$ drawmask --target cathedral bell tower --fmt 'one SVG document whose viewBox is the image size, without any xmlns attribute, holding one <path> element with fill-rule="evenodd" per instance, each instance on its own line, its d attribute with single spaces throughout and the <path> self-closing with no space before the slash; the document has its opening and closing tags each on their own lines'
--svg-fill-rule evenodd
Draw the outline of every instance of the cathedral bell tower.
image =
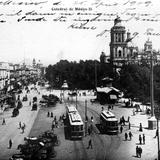
<svg viewBox="0 0 160 160">
<path fill-rule="evenodd" d="M 124 26 L 122 26 L 120 17 L 117 17 L 114 21 L 114 25 L 111 29 L 110 35 L 111 34 L 110 51 L 110 59 L 113 64 L 117 66 L 121 66 L 122 62 L 126 59 L 127 59 L 127 47 L 126 36 L 125 38 L 126 34 L 126 31 Z"/>
</svg>

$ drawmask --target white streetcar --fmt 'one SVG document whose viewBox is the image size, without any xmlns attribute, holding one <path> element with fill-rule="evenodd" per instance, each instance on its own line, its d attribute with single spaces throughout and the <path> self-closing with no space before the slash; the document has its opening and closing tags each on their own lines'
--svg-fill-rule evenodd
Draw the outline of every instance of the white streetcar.
<svg viewBox="0 0 160 160">
<path fill-rule="evenodd" d="M 76 106 L 75 108 L 72 104 L 72 106 L 67 106 L 67 113 L 68 125 L 68 129 L 70 137 L 71 138 L 83 138 L 84 134 L 84 124 L 80 115 L 76 108 Z"/>
<path fill-rule="evenodd" d="M 109 133 L 116 133 L 117 135 L 118 131 L 118 120 L 113 113 L 107 110 L 103 110 L 100 115 L 100 121 L 103 131 Z"/>
</svg>

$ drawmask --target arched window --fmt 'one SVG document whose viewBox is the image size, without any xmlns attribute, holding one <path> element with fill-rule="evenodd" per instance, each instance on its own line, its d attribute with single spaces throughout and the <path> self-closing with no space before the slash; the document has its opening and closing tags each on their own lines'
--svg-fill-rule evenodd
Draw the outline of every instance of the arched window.
<svg viewBox="0 0 160 160">
<path fill-rule="evenodd" d="M 121 50 L 118 51 L 119 57 L 123 56 L 120 54 L 122 54 Z"/>
</svg>

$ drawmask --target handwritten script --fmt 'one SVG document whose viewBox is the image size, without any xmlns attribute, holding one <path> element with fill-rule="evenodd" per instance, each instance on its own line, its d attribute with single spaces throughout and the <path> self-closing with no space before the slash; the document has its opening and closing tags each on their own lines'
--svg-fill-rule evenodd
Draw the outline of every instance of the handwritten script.
<svg viewBox="0 0 160 160">
<path fill-rule="evenodd" d="M 139 1 L 139 0 L 112 1 L 106 0 L 107 1 L 99 0 L 95 0 L 91 2 L 87 0 L 76 1 L 72 1 L 70 5 L 65 4 L 65 2 L 61 1 L 49 1 L 45 0 L 39 1 L 22 1 L 10 0 L 4 1 L 0 0 L 0 24 L 16 22 L 19 23 L 45 23 L 49 22 L 66 24 L 64 26 L 69 29 L 91 30 L 95 30 L 99 28 L 100 24 L 113 21 L 118 16 L 122 17 L 122 21 L 126 22 L 133 21 L 145 22 L 160 23 L 160 11 L 154 12 L 149 12 L 154 5 L 152 1 L 146 0 Z M 110 29 L 105 29 L 95 36 L 97 37 L 101 37 L 109 33 Z M 160 34 L 154 32 L 150 30 L 144 34 L 150 35 L 154 35 L 159 36 Z M 142 7 L 145 10 L 141 10 Z"/>
</svg>

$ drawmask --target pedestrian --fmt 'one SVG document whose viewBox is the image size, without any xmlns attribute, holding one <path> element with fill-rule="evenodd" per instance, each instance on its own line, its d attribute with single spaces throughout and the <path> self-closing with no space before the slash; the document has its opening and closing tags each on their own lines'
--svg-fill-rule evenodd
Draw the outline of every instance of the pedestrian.
<svg viewBox="0 0 160 160">
<path fill-rule="evenodd" d="M 10 138 L 9 143 L 9 149 L 11 149 L 12 145 L 12 140 Z"/>
<path fill-rule="evenodd" d="M 156 133 L 154 138 L 156 138 L 158 135 L 158 130 L 157 128 Z"/>
<path fill-rule="evenodd" d="M 128 125 L 129 125 L 129 131 L 131 127 L 130 121 Z"/>
<path fill-rule="evenodd" d="M 140 148 L 139 146 L 139 155 L 141 159 L 142 150 L 141 146 Z"/>
<path fill-rule="evenodd" d="M 22 125 L 21 126 L 21 122 L 19 122 L 19 129 L 21 129 Z"/>
<path fill-rule="evenodd" d="M 56 123 L 56 117 L 55 115 L 54 120 Z"/>
<path fill-rule="evenodd" d="M 142 132 L 143 131 L 142 127 L 142 123 L 140 123 L 139 127 L 139 131 Z"/>
<path fill-rule="evenodd" d="M 123 130 L 123 126 L 121 125 L 120 130 L 121 134 Z"/>
<path fill-rule="evenodd" d="M 53 112 L 51 112 L 51 117 L 53 117 Z"/>
<path fill-rule="evenodd" d="M 2 125 L 5 125 L 6 124 L 5 119 L 6 118 L 3 118 Z"/>
<path fill-rule="evenodd" d="M 142 138 L 140 134 L 139 137 L 139 143 L 142 144 Z"/>
<path fill-rule="evenodd" d="M 125 140 L 127 141 L 128 138 L 128 134 L 126 132 L 125 134 Z"/>
<path fill-rule="evenodd" d="M 125 119 L 123 115 L 122 117 L 122 122 L 124 126 L 125 124 Z"/>
<path fill-rule="evenodd" d="M 135 109 L 133 107 L 133 117 L 135 114 Z"/>
<path fill-rule="evenodd" d="M 143 134 L 143 144 L 145 144 L 145 134 Z"/>
<path fill-rule="evenodd" d="M 129 135 L 130 140 L 131 140 L 133 135 L 130 130 Z"/>
<path fill-rule="evenodd" d="M 53 130 L 54 130 L 54 126 L 55 126 L 53 122 L 51 128 Z"/>
<path fill-rule="evenodd" d="M 24 123 L 23 122 L 23 126 L 21 126 L 22 132 L 23 133 L 24 133 L 25 127 L 26 127 Z"/>
<path fill-rule="evenodd" d="M 58 121 L 55 121 L 55 127 L 58 128 L 59 128 L 58 125 Z"/>
<path fill-rule="evenodd" d="M 140 147 L 136 146 L 136 157 L 139 157 L 139 148 Z"/>
<path fill-rule="evenodd" d="M 91 130 L 89 126 L 88 128 L 88 134 L 90 135 L 91 134 Z"/>
<path fill-rule="evenodd" d="M 122 125 L 122 118 L 120 118 L 120 120 L 119 124 Z"/>
<path fill-rule="evenodd" d="M 29 103 L 30 107 L 31 105 L 31 100 Z"/>
<path fill-rule="evenodd" d="M 50 115 L 50 112 L 48 110 L 47 117 L 51 116 Z"/>
<path fill-rule="evenodd" d="M 114 107 L 112 104 L 112 111 Z"/>
<path fill-rule="evenodd" d="M 91 150 L 93 146 L 92 145 L 92 140 L 90 139 L 88 143 L 88 149 L 91 148 Z"/>
</svg>

